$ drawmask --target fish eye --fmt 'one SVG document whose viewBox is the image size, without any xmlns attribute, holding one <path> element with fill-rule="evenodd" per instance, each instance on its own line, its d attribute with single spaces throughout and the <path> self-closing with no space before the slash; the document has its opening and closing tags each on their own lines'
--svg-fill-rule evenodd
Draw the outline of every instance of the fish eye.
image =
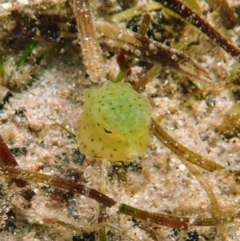
<svg viewBox="0 0 240 241">
<path fill-rule="evenodd" d="M 110 134 L 113 132 L 109 130 L 104 128 L 105 133 Z"/>
</svg>

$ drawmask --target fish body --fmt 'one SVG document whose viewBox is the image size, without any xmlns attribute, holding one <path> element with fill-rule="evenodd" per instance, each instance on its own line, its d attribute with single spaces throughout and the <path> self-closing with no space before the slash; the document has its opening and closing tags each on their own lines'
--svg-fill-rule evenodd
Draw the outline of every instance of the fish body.
<svg viewBox="0 0 240 241">
<path fill-rule="evenodd" d="M 83 112 L 81 113 L 77 122 L 76 135 L 78 144 L 81 152 L 82 152 L 88 157 L 106 159 L 114 161 L 119 160 L 129 160 L 141 156 L 146 149 L 150 142 L 151 138 L 149 130 L 151 122 L 151 116 L 152 108 L 147 98 L 132 89 L 131 85 L 127 83 L 118 83 L 106 82 L 101 88 L 89 88 L 84 91 L 85 103 L 83 107 Z"/>
</svg>

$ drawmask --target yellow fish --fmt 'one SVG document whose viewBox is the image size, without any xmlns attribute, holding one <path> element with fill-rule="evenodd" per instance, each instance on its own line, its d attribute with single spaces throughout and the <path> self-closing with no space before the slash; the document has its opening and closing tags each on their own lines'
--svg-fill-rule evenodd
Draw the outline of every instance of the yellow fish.
<svg viewBox="0 0 240 241">
<path fill-rule="evenodd" d="M 76 136 L 80 151 L 84 153 L 87 157 L 106 159 L 113 161 L 120 160 L 129 160 L 141 156 L 146 149 L 150 142 L 151 138 L 149 130 L 151 122 L 151 118 L 152 108 L 147 98 L 132 89 L 131 85 L 127 83 L 118 83 L 106 82 L 102 87 L 98 88 L 93 87 L 84 91 L 85 103 L 83 107 L 83 112 L 81 113 L 77 122 L 76 132 Z"/>
</svg>

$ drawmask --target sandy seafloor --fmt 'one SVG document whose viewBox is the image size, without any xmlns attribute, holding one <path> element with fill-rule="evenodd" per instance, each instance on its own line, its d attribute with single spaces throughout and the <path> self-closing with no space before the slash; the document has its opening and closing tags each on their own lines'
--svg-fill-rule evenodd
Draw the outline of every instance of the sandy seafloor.
<svg viewBox="0 0 240 241">
<path fill-rule="evenodd" d="M 57 47 L 58 53 L 51 58 L 47 58 L 38 66 L 31 69 L 30 64 L 17 72 L 12 64 L 14 57 L 10 50 L 9 55 L 4 56 L 6 77 L 5 83 L 20 83 L 21 87 L 17 90 L 10 89 L 12 96 L 0 111 L 0 132 L 9 147 L 15 151 L 17 161 L 22 168 L 47 174 L 63 176 L 68 169 L 76 169 L 83 173 L 84 184 L 98 190 L 101 182 L 101 166 L 100 161 L 87 159 L 82 163 L 76 155 L 77 147 L 65 131 L 58 128 L 50 128 L 44 136 L 39 134 L 51 124 L 59 123 L 73 131 L 84 102 L 83 95 L 83 90 L 91 85 L 76 47 L 68 46 Z M 228 139 L 217 131 L 217 127 L 221 122 L 228 109 L 236 102 L 231 92 L 226 86 L 226 77 L 236 61 L 213 43 L 201 34 L 196 35 L 200 44 L 187 49 L 186 53 L 199 62 L 207 69 L 216 83 L 215 106 L 209 108 L 206 99 L 199 100 L 189 94 L 184 94 L 177 80 L 184 78 L 170 71 L 161 75 L 146 86 L 144 93 L 150 100 L 153 106 L 153 117 L 164 113 L 166 117 L 161 123 L 171 136 L 184 145 L 206 157 L 232 169 L 239 169 L 240 153 L 240 140 L 236 137 Z M 109 177 L 107 181 L 107 187 L 106 194 L 115 199 L 119 203 L 124 203 L 152 212 L 188 216 L 193 219 L 199 217 L 211 217 L 211 205 L 204 189 L 184 165 L 178 157 L 153 137 L 152 143 L 141 158 L 132 162 L 126 162 L 126 181 L 118 181 L 117 176 L 113 174 L 113 163 L 108 164 Z M 77 236 L 90 231 L 97 231 L 98 203 L 84 196 L 74 195 L 74 199 L 79 217 L 78 221 L 72 216 L 67 207 L 66 203 L 53 200 L 50 196 L 50 188 L 43 184 L 31 183 L 30 188 L 36 193 L 29 202 L 23 198 L 20 189 L 6 177 L 0 176 L 0 241 L 59 241 L 84 240 Z M 187 232 L 179 232 L 171 228 L 132 219 L 128 216 L 117 214 L 117 205 L 112 208 L 107 209 L 107 224 L 109 240 L 129 240 L 164 241 L 187 240 L 221 240 L 218 229 L 214 227 L 192 227 L 188 230 L 198 234 L 198 238 L 187 239 Z M 222 208 L 223 213 L 227 215 L 233 215 L 238 212 L 240 201 L 240 192 L 238 176 L 225 170 L 211 173 L 199 169 L 212 188 Z M 232 30 L 225 31 L 220 25 L 220 20 L 213 14 L 206 14 L 205 17 L 229 38 L 235 45 L 239 46 L 240 29 L 238 25 Z M 235 241 L 240 240 L 240 224 L 238 218 L 232 222 L 221 227 L 228 241 Z M 114 56 L 107 60 L 107 68 L 111 69 L 112 76 L 118 72 Z M 54 44 L 41 43 L 35 50 L 43 53 L 54 48 Z M 66 223 L 66 225 L 43 223 L 46 218 Z M 28 1 L 18 1 L 23 10 Z M 240 1 L 229 1 L 231 6 L 239 5 Z M 1 1 L 1 6 L 6 7 L 6 1 Z M 25 80 L 31 84 L 26 88 Z M 29 81 L 29 74 L 33 77 Z M 80 230 L 73 231 L 73 227 Z M 133 72 L 139 70 L 135 68 Z"/>
</svg>

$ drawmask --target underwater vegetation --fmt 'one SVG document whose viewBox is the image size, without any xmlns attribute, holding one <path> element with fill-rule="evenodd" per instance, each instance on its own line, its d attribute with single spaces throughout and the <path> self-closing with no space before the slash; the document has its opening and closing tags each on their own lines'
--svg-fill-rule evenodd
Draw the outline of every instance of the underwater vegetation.
<svg viewBox="0 0 240 241">
<path fill-rule="evenodd" d="M 1 4 L 0 13 L 0 71 L 2 108 L 0 115 L 1 127 L 0 132 L 1 186 L 1 235 L 18 240 L 25 236 L 32 240 L 68 240 L 237 240 L 239 236 L 239 106 L 238 102 L 239 68 L 239 29 L 238 4 L 233 6 L 225 1 L 151 1 L 143 3 L 135 1 L 102 1 L 75 0 L 54 2 L 32 2 L 26 5 L 12 4 Z"/>
</svg>

